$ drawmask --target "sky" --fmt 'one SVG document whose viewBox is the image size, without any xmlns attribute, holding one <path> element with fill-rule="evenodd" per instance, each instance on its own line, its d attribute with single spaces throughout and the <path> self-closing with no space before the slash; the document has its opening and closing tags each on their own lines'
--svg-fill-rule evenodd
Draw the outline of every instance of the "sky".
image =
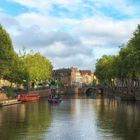
<svg viewBox="0 0 140 140">
<path fill-rule="evenodd" d="M 103 55 L 112 55 L 117 54 L 119 50 L 119 46 L 128 42 L 140 21 L 140 2 L 137 0 L 0 0 L 0 22 L 10 35 L 12 39 L 14 48 L 17 53 L 25 47 L 27 51 L 34 50 L 34 52 L 40 52 L 44 56 L 50 59 L 55 69 L 58 68 L 68 68 L 73 66 L 82 69 L 88 69 L 95 70 L 95 64 L 99 58 Z"/>
</svg>

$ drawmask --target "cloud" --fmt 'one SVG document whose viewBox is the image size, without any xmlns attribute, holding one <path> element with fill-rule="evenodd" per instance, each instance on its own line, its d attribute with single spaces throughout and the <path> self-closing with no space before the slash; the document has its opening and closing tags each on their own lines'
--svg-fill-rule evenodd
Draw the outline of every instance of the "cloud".
<svg viewBox="0 0 140 140">
<path fill-rule="evenodd" d="M 105 8 L 107 8 L 105 9 L 110 8 L 110 13 L 112 8 L 115 12 L 115 10 L 119 12 L 120 13 L 128 15 L 133 15 L 138 12 L 138 10 L 136 6 L 133 4 L 129 2 L 131 1 L 127 0 L 116 0 L 118 1 L 107 0 L 103 1 L 105 0 L 93 0 L 95 3 L 95 5 L 97 9 Z"/>
<path fill-rule="evenodd" d="M 131 36 L 133 31 L 135 30 L 137 25 L 140 21 L 140 20 L 123 20 L 125 21 L 115 20 L 110 18 L 102 17 L 96 17 L 92 18 L 89 18 L 82 21 L 77 26 L 77 28 L 75 28 L 75 32 L 82 38 L 85 38 L 85 41 L 88 42 L 88 40 L 94 44 L 92 45 L 109 46 L 113 46 L 113 45 L 117 47 L 119 45 L 123 43 L 126 43 Z M 90 41 L 91 40 L 93 41 Z"/>
<path fill-rule="evenodd" d="M 90 61 L 94 59 L 94 55 L 91 47 L 84 44 L 82 42 L 79 38 L 79 37 L 69 34 L 65 32 L 52 32 L 46 33 L 48 32 L 42 32 L 38 26 L 33 26 L 30 28 L 26 28 L 26 29 L 21 31 L 17 36 L 14 36 L 14 43 L 16 47 L 17 50 L 21 49 L 23 46 L 26 47 L 27 51 L 29 50 L 33 50 L 38 51 L 45 56 L 46 56 L 52 60 L 55 67 L 62 67 L 67 66 L 65 65 L 72 67 L 73 65 L 77 66 L 76 65 L 82 68 L 83 66 L 84 68 L 90 63 L 86 63 L 88 58 L 92 59 Z M 67 64 L 65 64 L 61 61 L 63 61 Z M 86 64 L 85 66 L 83 65 Z M 71 59 L 71 63 L 70 61 Z"/>
<path fill-rule="evenodd" d="M 15 47 L 17 51 L 23 47 L 25 47 L 29 50 L 39 51 L 45 56 L 51 59 L 55 67 L 59 68 L 60 67 L 68 67 L 73 65 L 82 68 L 92 68 L 95 63 L 97 58 L 101 57 L 104 54 L 114 54 L 118 52 L 118 46 L 126 42 L 130 37 L 139 20 L 128 20 L 120 21 L 105 17 L 100 17 L 88 18 L 83 20 L 63 19 L 63 21 L 59 20 L 55 18 L 50 18 L 39 14 L 31 13 L 28 14 L 26 13 L 13 18 L 8 16 L 3 18 L 3 22 L 9 23 L 8 20 L 11 20 L 13 23 L 11 29 L 9 24 L 4 24 L 9 28 L 7 28 L 12 35 L 13 42 Z M 63 23 L 67 23 L 68 22 L 71 29 L 67 29 L 70 31 L 61 31 L 62 27 L 63 27 Z M 16 34 L 13 34 L 13 31 L 16 32 Z"/>
<path fill-rule="evenodd" d="M 54 31 L 50 32 L 51 31 L 47 32 L 41 31 L 39 26 L 31 26 L 30 28 L 26 28 L 21 31 L 18 35 L 16 35 L 14 40 L 15 42 L 15 44 L 20 45 L 22 44 L 22 46 L 33 47 L 42 46 L 46 46 L 46 47 L 50 45 L 54 45 L 53 44 L 58 42 L 59 44 L 59 42 L 64 44 L 68 46 L 75 46 L 75 45 L 79 46 L 81 42 L 80 41 L 79 39 L 74 36 L 71 35 L 65 32 L 52 32 Z"/>
<path fill-rule="evenodd" d="M 51 10 L 51 7 L 52 9 L 54 5 L 57 5 L 62 7 L 69 8 L 67 9 L 71 8 L 77 4 L 81 2 L 81 0 L 76 0 L 73 2 L 72 2 L 68 0 L 50 0 L 52 1 L 48 0 L 43 1 L 45 0 L 35 0 L 37 1 L 29 0 L 11 0 L 11 2 L 15 2 L 21 5 L 28 7 L 28 8 L 36 11 L 36 10 L 41 13 L 46 14 L 44 15 L 48 14 L 49 10 Z"/>
<path fill-rule="evenodd" d="M 109 0 L 75 0 L 72 2 L 69 0 L 34 0 L 36 1 L 30 0 L 10 0 L 11 2 L 15 2 L 30 9 L 32 11 L 36 11 L 44 15 L 47 15 L 51 14 L 51 16 L 69 17 L 74 18 L 83 18 L 90 17 L 96 15 L 101 15 L 112 16 L 112 13 L 114 17 L 120 16 L 118 17 L 129 16 L 138 16 L 138 12 L 140 11 L 138 6 L 134 4 L 128 0 L 119 0 L 115 1 Z"/>
<path fill-rule="evenodd" d="M 1 14 L 0 12 L 0 23 L 4 26 L 8 28 L 15 26 L 19 26 L 18 20 L 17 22 L 16 19 L 2 12 Z"/>
<path fill-rule="evenodd" d="M 35 0 L 37 1 L 29 0 L 12 0 L 15 2 L 28 7 L 34 8 L 38 8 L 38 9 L 43 7 L 47 7 L 51 4 L 59 4 L 63 6 L 68 6 L 76 4 L 80 2 L 82 1 L 80 0 L 76 0 L 73 2 L 72 2 L 68 0 L 55 0 L 49 1 L 51 0 L 44 0 L 46 1 L 42 0 Z"/>
<path fill-rule="evenodd" d="M 29 50 L 33 50 L 41 52 L 45 56 L 50 59 L 53 63 L 55 68 L 77 66 L 80 68 L 93 68 L 96 60 L 104 54 L 116 54 L 119 50 L 118 46 L 122 44 L 122 43 L 126 43 L 131 36 L 137 25 L 140 21 L 137 15 L 137 6 L 131 4 L 129 1 L 125 0 L 112 1 L 110 0 L 102 1 L 104 0 L 77 0 L 73 1 L 65 0 L 35 0 L 37 1 L 29 0 L 10 0 L 11 2 L 15 2 L 28 8 L 30 10 L 20 14 L 16 14 L 16 16 L 10 15 L 4 13 L 5 11 L 1 12 L 0 17 L 0 23 L 2 23 L 11 36 L 16 50 L 17 51 L 23 47 L 25 47 Z"/>
<path fill-rule="evenodd" d="M 67 28 L 69 29 L 79 23 L 79 20 L 75 19 L 71 19 L 67 17 L 68 18 L 62 18 L 62 19 L 58 17 L 55 17 L 45 16 L 39 13 L 31 12 L 32 13 L 28 13 L 20 14 L 20 15 L 16 17 L 16 21 L 17 19 L 21 25 L 22 24 L 24 27 L 28 28 L 34 25 L 39 26 L 41 30 L 46 31 L 54 31 L 63 30 L 65 27 L 65 29 Z"/>
<path fill-rule="evenodd" d="M 89 56 L 93 56 L 92 48 L 87 46 L 83 46 L 81 42 L 79 45 L 73 46 L 75 45 L 71 46 L 67 45 L 61 42 L 55 42 L 55 43 L 45 48 L 43 48 L 41 49 L 44 54 L 46 53 L 46 54 L 52 58 L 55 57 L 62 57 L 60 58 L 65 59 L 67 57 L 71 57 L 69 56 L 73 57 L 77 55 L 81 55 L 80 54 Z"/>
<path fill-rule="evenodd" d="M 78 67 L 82 69 L 92 69 L 93 71 L 95 61 L 94 57 L 93 57 L 86 55 L 75 55 L 72 57 L 67 57 L 64 59 L 59 58 L 61 57 L 56 57 L 52 59 L 52 61 L 56 68 L 60 68 L 61 65 L 61 68 L 68 68 L 74 66 L 74 67 Z"/>
</svg>

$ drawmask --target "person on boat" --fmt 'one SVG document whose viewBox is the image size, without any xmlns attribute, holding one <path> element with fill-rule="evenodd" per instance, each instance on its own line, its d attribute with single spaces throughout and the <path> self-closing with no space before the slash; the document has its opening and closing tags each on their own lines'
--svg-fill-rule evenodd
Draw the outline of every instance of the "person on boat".
<svg viewBox="0 0 140 140">
<path fill-rule="evenodd" d="M 56 95 L 56 90 L 55 89 L 51 89 L 51 94 L 49 95 L 49 99 L 59 99 L 59 95 L 57 93 Z"/>
</svg>

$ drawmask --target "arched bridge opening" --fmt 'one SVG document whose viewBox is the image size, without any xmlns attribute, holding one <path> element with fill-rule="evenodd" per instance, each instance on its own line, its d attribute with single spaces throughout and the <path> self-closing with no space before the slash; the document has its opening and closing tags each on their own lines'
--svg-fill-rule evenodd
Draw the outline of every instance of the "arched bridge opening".
<svg viewBox="0 0 140 140">
<path fill-rule="evenodd" d="M 89 88 L 87 88 L 85 92 L 86 95 L 88 96 L 92 96 L 99 95 L 103 96 L 104 90 L 103 92 L 103 88 L 91 87 Z"/>
<path fill-rule="evenodd" d="M 96 88 L 89 87 L 91 88 L 87 88 L 85 92 L 87 96 L 91 96 L 96 94 L 97 93 Z"/>
</svg>

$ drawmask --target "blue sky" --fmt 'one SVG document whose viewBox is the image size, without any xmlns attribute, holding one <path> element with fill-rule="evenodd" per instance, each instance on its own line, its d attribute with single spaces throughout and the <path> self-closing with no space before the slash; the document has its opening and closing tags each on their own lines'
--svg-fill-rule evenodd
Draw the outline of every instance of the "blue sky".
<svg viewBox="0 0 140 140">
<path fill-rule="evenodd" d="M 0 5 L 0 9 L 4 11 L 2 12 L 4 12 L 12 16 L 15 16 L 25 12 L 28 12 L 28 8 L 17 3 L 11 2 L 7 0 L 0 0 L 1 4 Z"/>
<path fill-rule="evenodd" d="M 76 66 L 82 69 L 93 69 L 97 59 L 106 54 L 116 54 L 119 50 L 118 46 L 128 41 L 132 35 L 137 26 L 140 22 L 140 2 L 135 0 L 119 0 L 115 1 L 111 0 L 76 0 L 72 1 L 68 0 L 0 0 L 0 22 L 6 29 L 9 33 L 13 41 L 14 48 L 17 52 L 24 47 L 28 50 L 32 50 L 41 52 L 45 56 L 51 60 L 55 68 Z"/>
</svg>

